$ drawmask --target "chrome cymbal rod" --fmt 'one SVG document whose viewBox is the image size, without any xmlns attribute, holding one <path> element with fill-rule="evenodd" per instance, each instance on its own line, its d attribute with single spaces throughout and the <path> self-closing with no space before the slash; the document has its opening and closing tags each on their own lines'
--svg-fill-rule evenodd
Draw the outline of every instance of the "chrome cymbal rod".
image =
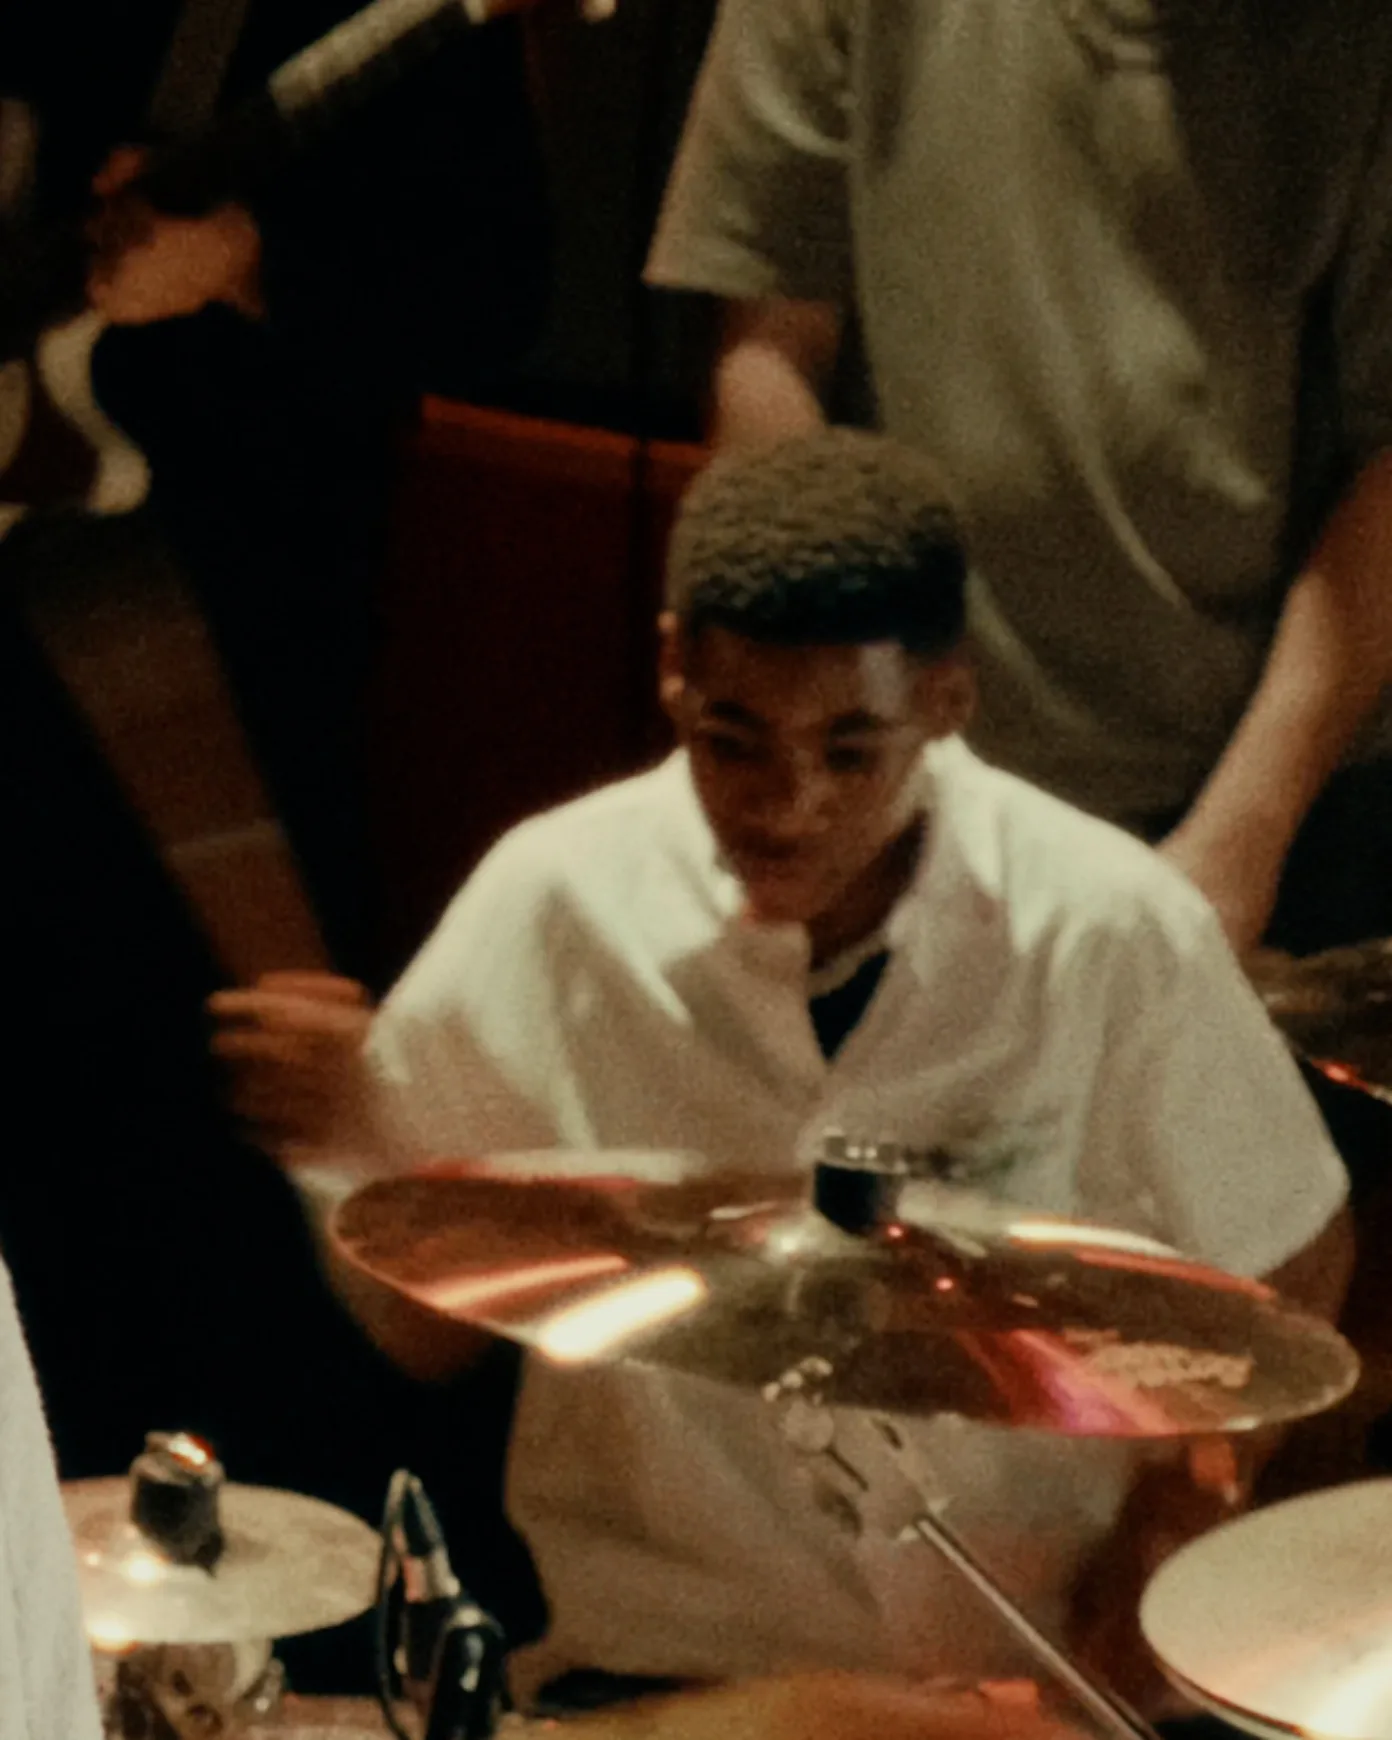
<svg viewBox="0 0 1392 1740">
<path fill-rule="evenodd" d="M 816 1471 L 822 1503 L 855 1533 L 874 1532 L 896 1540 L 911 1536 L 934 1550 L 979 1594 L 1043 1668 L 1093 1717 L 1109 1740 L 1159 1740 L 1155 1730 L 1123 1700 L 1100 1683 L 1048 1637 L 1020 1609 L 942 1515 L 951 1499 L 924 1453 L 888 1415 L 832 1407 L 826 1400 L 826 1387 L 835 1375 L 832 1361 L 818 1356 L 803 1360 L 763 1390 L 763 1399 L 773 1407 L 782 1439 Z"/>
<path fill-rule="evenodd" d="M 1001 1589 L 952 1528 L 928 1506 L 909 1525 L 919 1539 L 941 1555 L 974 1589 L 1086 1711 L 1096 1719 L 1106 1733 L 1121 1740 L 1159 1740 L 1155 1730 L 1123 1700 L 1097 1682 L 1039 1629 Z"/>
</svg>

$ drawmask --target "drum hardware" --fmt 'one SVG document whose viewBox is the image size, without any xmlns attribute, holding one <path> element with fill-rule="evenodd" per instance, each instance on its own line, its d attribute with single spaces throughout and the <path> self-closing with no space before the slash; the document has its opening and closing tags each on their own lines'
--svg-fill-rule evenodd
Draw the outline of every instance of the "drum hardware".
<svg viewBox="0 0 1392 1740">
<path fill-rule="evenodd" d="M 1287 1740 L 1294 1734 L 1325 1740 L 1388 1740 L 1392 1727 L 1392 1479 L 1363 1481 L 1293 1498 L 1225 1524 L 1181 1549 L 1150 1580 L 1139 1612 L 1143 1635 L 1167 1675 L 1187 1697 L 1263 1740 Z"/>
<path fill-rule="evenodd" d="M 763 1399 L 775 1408 L 784 1439 L 799 1453 L 827 1469 L 857 1529 L 868 1525 L 893 1538 L 912 1537 L 941 1556 L 987 1604 L 1032 1656 L 1112 1740 L 1156 1740 L 1153 1729 L 1126 1703 L 1083 1671 L 1022 1612 L 946 1519 L 949 1500 L 927 1459 L 887 1416 L 872 1412 L 836 1412 L 827 1404 L 835 1373 L 833 1363 L 820 1355 L 804 1359 L 763 1390 Z M 828 1144 L 814 1177 L 813 1200 L 818 1211 L 850 1235 L 866 1236 L 900 1224 L 910 1163 L 879 1148 L 849 1149 L 839 1138 Z M 947 1278 L 956 1287 L 967 1277 L 943 1275 L 937 1285 Z M 972 1258 L 963 1251 L 965 1270 Z"/>
<path fill-rule="evenodd" d="M 1032 1626 L 948 1524 L 924 1474 L 896 1463 L 904 1443 L 886 1415 L 952 1414 L 1068 1434 L 1150 1440 L 1247 1430 L 1315 1412 L 1342 1398 L 1357 1380 L 1357 1356 L 1331 1328 L 1286 1307 L 1268 1288 L 1189 1262 L 1149 1238 L 1044 1216 L 916 1175 L 904 1152 L 835 1139 L 814 1170 L 810 1202 L 786 1174 L 752 1175 L 720 1205 L 725 1180 L 682 1175 L 670 1162 L 625 1170 L 622 1156 L 532 1157 L 455 1164 L 368 1185 L 340 1207 L 331 1226 L 335 1245 L 354 1267 L 437 1314 L 496 1331 L 557 1362 L 621 1360 L 752 1388 L 779 1409 L 784 1437 L 827 1472 L 846 1518 L 915 1535 L 953 1565 L 1050 1674 L 1116 1740 L 1153 1740 L 1149 1727 Z"/>
<path fill-rule="evenodd" d="M 1333 949 L 1298 959 L 1271 951 L 1260 951 L 1247 959 L 1247 971 L 1273 1022 L 1303 1059 L 1339 1084 L 1357 1088 L 1392 1103 L 1392 939 L 1377 939 L 1356 946 Z"/>
<path fill-rule="evenodd" d="M 969 1184 L 971 1167 L 939 1146 L 917 1146 L 886 1139 L 871 1141 L 851 1137 L 840 1131 L 830 1131 L 823 1138 L 821 1159 L 827 1166 L 884 1174 L 896 1179 L 940 1179 L 952 1183 Z"/>
<path fill-rule="evenodd" d="M 398 1692 L 415 1708 L 423 1740 L 488 1740 L 497 1731 L 506 1705 L 505 1664 L 506 1640 L 500 1626 L 463 1588 L 451 1565 L 443 1532 L 420 1480 L 407 1470 L 397 1470 L 389 1485 L 382 1522 L 374 1639 L 379 1707 L 390 1731 L 401 1740 L 411 1740 L 397 1718 Z"/>
<path fill-rule="evenodd" d="M 825 1160 L 817 1166 L 809 1202 L 804 1179 L 778 1171 L 731 1180 L 703 1178 L 698 1163 L 626 1166 L 632 1155 L 545 1156 L 460 1163 L 367 1184 L 336 1210 L 330 1236 L 347 1263 L 436 1315 L 490 1329 L 561 1363 L 621 1359 L 759 1391 L 809 1357 L 829 1359 L 828 1404 L 901 1415 L 956 1414 L 979 1421 L 1088 1436 L 1155 1438 L 1244 1431 L 1322 1411 L 1351 1391 L 1359 1368 L 1350 1346 L 1329 1326 L 1289 1308 L 1265 1287 L 1186 1260 L 1152 1240 L 1016 1208 L 938 1181 Z"/>
<path fill-rule="evenodd" d="M 132 1648 L 118 1656 L 94 1649 L 97 1688 L 105 1735 L 122 1740 L 211 1740 L 255 1726 L 275 1712 L 284 1688 L 284 1674 L 268 1643 L 157 1645 Z"/>
<path fill-rule="evenodd" d="M 226 1545 L 221 1523 L 219 1500 L 226 1473 L 207 1442 L 183 1433 L 149 1433 L 144 1452 L 133 1462 L 130 1472 L 131 1499 L 130 1519 L 138 1532 L 175 1565 L 195 1565 L 210 1571 L 215 1567 Z"/>
<path fill-rule="evenodd" d="M 1115 1740 L 1156 1740 L 1155 1732 L 1129 1705 L 1082 1670 L 1023 1613 L 946 1519 L 950 1501 L 922 1453 L 890 1419 L 878 1414 L 834 1412 L 826 1403 L 823 1387 L 833 1374 L 829 1361 L 808 1359 L 766 1388 L 763 1399 L 774 1408 L 784 1440 L 825 1478 L 842 1499 L 844 1517 L 858 1533 L 867 1527 L 895 1539 L 914 1538 L 940 1555 L 963 1578 L 1072 1700 Z"/>
<path fill-rule="evenodd" d="M 106 1734 L 140 1740 L 200 1740 L 240 1729 L 273 1707 L 284 1681 L 272 1653 L 272 1639 L 342 1623 L 371 1606 L 379 1543 L 374 1531 L 355 1517 L 313 1498 L 228 1483 L 212 1450 L 192 1435 L 152 1433 L 127 1477 L 64 1483 L 63 1502 L 74 1541 L 85 1625 L 92 1645 Z"/>
</svg>

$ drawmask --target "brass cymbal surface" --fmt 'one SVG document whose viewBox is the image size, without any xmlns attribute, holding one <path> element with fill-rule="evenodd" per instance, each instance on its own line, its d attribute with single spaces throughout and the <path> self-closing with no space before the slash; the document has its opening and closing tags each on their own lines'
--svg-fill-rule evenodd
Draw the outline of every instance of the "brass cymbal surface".
<svg viewBox="0 0 1392 1740">
<path fill-rule="evenodd" d="M 346 1622 L 372 1605 L 380 1543 L 377 1533 L 358 1518 L 319 1500 L 272 1489 L 228 1484 L 219 1492 L 225 1547 L 213 1568 L 171 1562 L 130 1520 L 131 1484 L 125 1476 L 65 1483 L 61 1492 L 75 1546 L 85 1625 L 97 1647 L 116 1651 L 134 1644 L 226 1643 L 277 1638 Z"/>
<path fill-rule="evenodd" d="M 1247 971 L 1273 1021 L 1300 1055 L 1334 1080 L 1392 1101 L 1392 940 L 1380 939 L 1363 944 L 1299 958 L 1264 952 L 1250 958 Z"/>
<path fill-rule="evenodd" d="M 759 1390 L 809 1359 L 819 1363 L 823 1398 L 830 1404 L 914 1415 L 950 1412 L 980 1421 L 1088 1436 L 1152 1438 L 1249 1429 L 1318 1411 L 1343 1397 L 1357 1379 L 1357 1357 L 1332 1329 L 1289 1308 L 1261 1284 L 1224 1275 L 1140 1237 L 1017 1210 L 938 1183 L 908 1181 L 892 1218 L 864 1233 L 844 1231 L 806 1202 L 807 1179 L 788 1174 L 672 1182 L 605 1168 L 604 1156 L 552 1154 L 510 1165 L 507 1158 L 439 1167 L 368 1185 L 339 1207 L 332 1231 L 337 1248 L 357 1268 L 439 1316 L 480 1325 L 562 1364 L 615 1359 Z"/>
</svg>

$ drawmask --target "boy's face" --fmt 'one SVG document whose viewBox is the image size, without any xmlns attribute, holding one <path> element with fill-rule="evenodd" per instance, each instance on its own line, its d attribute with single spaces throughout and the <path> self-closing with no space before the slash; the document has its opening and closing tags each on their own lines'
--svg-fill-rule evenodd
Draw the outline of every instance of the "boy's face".
<svg viewBox="0 0 1392 1740">
<path fill-rule="evenodd" d="M 916 791 L 911 778 L 925 744 L 959 729 L 970 712 L 973 689 L 968 669 L 957 654 L 931 663 L 917 662 L 895 642 L 842 646 L 783 647 L 766 645 L 712 625 L 688 640 L 671 617 L 663 617 L 663 700 L 687 751 L 700 801 L 727 861 L 744 884 L 753 914 L 767 921 L 809 924 L 831 911 L 913 819 Z"/>
</svg>

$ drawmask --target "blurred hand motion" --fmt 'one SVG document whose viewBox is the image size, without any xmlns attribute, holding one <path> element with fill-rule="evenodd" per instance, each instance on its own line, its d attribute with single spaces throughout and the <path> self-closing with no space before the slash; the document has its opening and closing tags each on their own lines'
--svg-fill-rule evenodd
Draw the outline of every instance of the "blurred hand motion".
<svg viewBox="0 0 1392 1740">
<path fill-rule="evenodd" d="M 351 1118 L 359 1097 L 358 1061 L 373 1015 L 367 991 L 356 981 L 325 972 L 281 971 L 263 975 L 250 987 L 216 992 L 207 1006 L 215 1022 L 212 1050 L 231 1067 L 233 1106 L 266 1145 L 275 1149 L 291 1143 L 313 1146 L 330 1144 Z"/>
</svg>

